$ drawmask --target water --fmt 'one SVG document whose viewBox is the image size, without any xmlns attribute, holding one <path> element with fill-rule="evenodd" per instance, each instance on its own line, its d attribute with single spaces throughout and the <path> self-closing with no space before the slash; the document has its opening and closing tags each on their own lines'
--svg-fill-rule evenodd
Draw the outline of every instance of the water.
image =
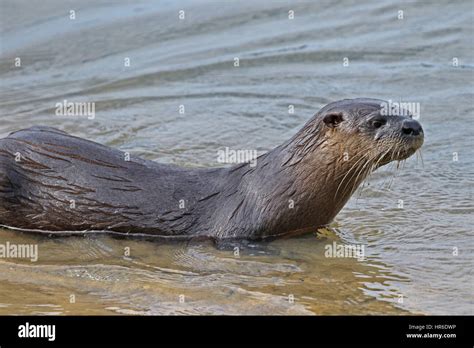
<svg viewBox="0 0 474 348">
<path fill-rule="evenodd" d="M 410 158 L 390 185 L 396 169 L 392 166 L 378 171 L 337 217 L 331 229 L 303 237 L 241 246 L 240 255 L 235 257 L 233 248 L 221 250 L 208 242 L 165 243 L 105 237 L 50 238 L 0 229 L 0 243 L 38 243 L 40 260 L 0 259 L 0 314 L 414 314 L 473 314 L 473 233 L 472 180 L 474 172 L 473 135 L 474 7 L 472 0 L 453 3 L 446 1 L 300 2 L 286 1 L 231 3 L 220 1 L 101 1 L 42 1 L 36 5 L 27 0 L 1 0 L 0 113 L 0 136 L 36 124 L 54 126 L 77 135 L 157 161 L 188 166 L 217 166 L 217 150 L 224 147 L 268 151 L 295 133 L 320 107 L 334 100 L 357 97 L 372 97 L 421 103 L 421 121 L 426 132 L 422 161 Z M 76 102 L 96 102 L 96 118 L 55 116 L 55 104 L 64 100 Z M 333 242 L 365 244 L 366 260 L 324 257 L 325 246 Z M 185 9 L 185 20 L 178 20 L 178 10 Z M 14 58 L 21 57 L 21 67 L 14 67 Z M 296 18 L 288 20 L 288 10 L 293 10 Z M 294 105 L 295 114 L 288 114 L 289 104 Z M 75 10 L 76 19 L 71 21 L 69 10 Z M 343 67 L 343 58 L 349 58 L 349 66 Z M 130 58 L 130 67 L 123 66 L 126 58 Z M 184 105 L 185 114 L 179 114 L 180 105 Z M 233 67 L 236 56 L 241 66 Z M 396 18 L 402 9 L 404 19 Z"/>
</svg>

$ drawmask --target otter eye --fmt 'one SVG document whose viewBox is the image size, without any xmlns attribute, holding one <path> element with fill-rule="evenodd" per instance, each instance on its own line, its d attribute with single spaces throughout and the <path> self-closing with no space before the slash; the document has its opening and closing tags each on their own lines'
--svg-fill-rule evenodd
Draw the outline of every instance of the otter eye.
<svg viewBox="0 0 474 348">
<path fill-rule="evenodd" d="M 383 126 L 386 122 L 385 120 L 381 119 L 376 119 L 372 121 L 372 126 L 375 128 L 379 128 Z"/>
</svg>

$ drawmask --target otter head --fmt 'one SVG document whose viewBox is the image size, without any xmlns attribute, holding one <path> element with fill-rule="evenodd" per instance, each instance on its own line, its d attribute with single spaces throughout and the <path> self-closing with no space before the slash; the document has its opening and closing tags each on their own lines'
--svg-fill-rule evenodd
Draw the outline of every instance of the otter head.
<svg viewBox="0 0 474 348">
<path fill-rule="evenodd" d="M 246 190 L 237 197 L 234 210 L 224 216 L 234 217 L 236 212 L 242 205 L 248 209 L 245 216 L 256 216 L 245 221 L 258 221 L 258 229 L 261 236 L 305 233 L 330 223 L 362 182 L 376 168 L 395 160 L 402 160 L 413 154 L 423 144 L 423 132 L 419 123 L 403 110 L 387 109 L 391 104 L 375 99 L 355 99 L 335 102 L 327 105 L 314 115 L 292 138 L 268 153 L 261 156 L 255 170 L 251 171 L 242 166 L 236 167 L 233 173 L 238 176 L 239 190 Z M 251 197 L 245 204 L 241 197 Z"/>
<path fill-rule="evenodd" d="M 338 145 L 334 148 L 342 152 L 345 160 L 350 163 L 359 160 L 361 164 L 370 163 L 370 171 L 390 162 L 403 160 L 411 156 L 422 146 L 424 137 L 423 130 L 419 122 L 413 119 L 411 114 L 408 110 L 400 108 L 397 104 L 375 99 L 354 99 L 352 100 L 345 100 L 329 104 L 320 111 L 318 115 L 323 125 L 324 131 L 328 144 Z"/>
</svg>

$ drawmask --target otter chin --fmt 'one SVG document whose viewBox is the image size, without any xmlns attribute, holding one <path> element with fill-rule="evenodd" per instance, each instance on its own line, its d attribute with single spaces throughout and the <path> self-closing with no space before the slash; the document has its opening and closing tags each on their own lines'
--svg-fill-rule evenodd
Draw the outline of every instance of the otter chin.
<svg viewBox="0 0 474 348">
<path fill-rule="evenodd" d="M 265 239 L 311 232 L 331 222 L 357 188 L 372 171 L 393 161 L 401 161 L 412 155 L 422 146 L 424 134 L 421 126 L 405 109 L 387 113 L 384 109 L 388 103 L 378 99 L 350 99 L 328 104 L 313 116 L 293 137 L 274 149 L 258 157 L 253 166 L 243 163 L 232 167 L 203 169 L 185 168 L 127 156 L 123 152 L 66 133 L 54 128 L 37 126 L 15 132 L 0 140 L 0 224 L 6 227 L 58 235 L 64 235 L 102 232 L 164 238 L 183 238 L 206 237 L 214 239 Z"/>
</svg>

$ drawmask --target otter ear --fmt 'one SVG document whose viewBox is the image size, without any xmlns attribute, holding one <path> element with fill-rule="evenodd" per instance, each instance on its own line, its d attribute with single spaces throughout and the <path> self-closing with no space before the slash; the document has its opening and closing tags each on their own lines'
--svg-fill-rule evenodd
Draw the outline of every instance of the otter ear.
<svg viewBox="0 0 474 348">
<path fill-rule="evenodd" d="M 340 113 L 330 113 L 324 116 L 323 121 L 326 125 L 327 126 L 331 128 L 335 128 L 337 125 L 343 121 L 343 114 L 339 112 Z"/>
</svg>

